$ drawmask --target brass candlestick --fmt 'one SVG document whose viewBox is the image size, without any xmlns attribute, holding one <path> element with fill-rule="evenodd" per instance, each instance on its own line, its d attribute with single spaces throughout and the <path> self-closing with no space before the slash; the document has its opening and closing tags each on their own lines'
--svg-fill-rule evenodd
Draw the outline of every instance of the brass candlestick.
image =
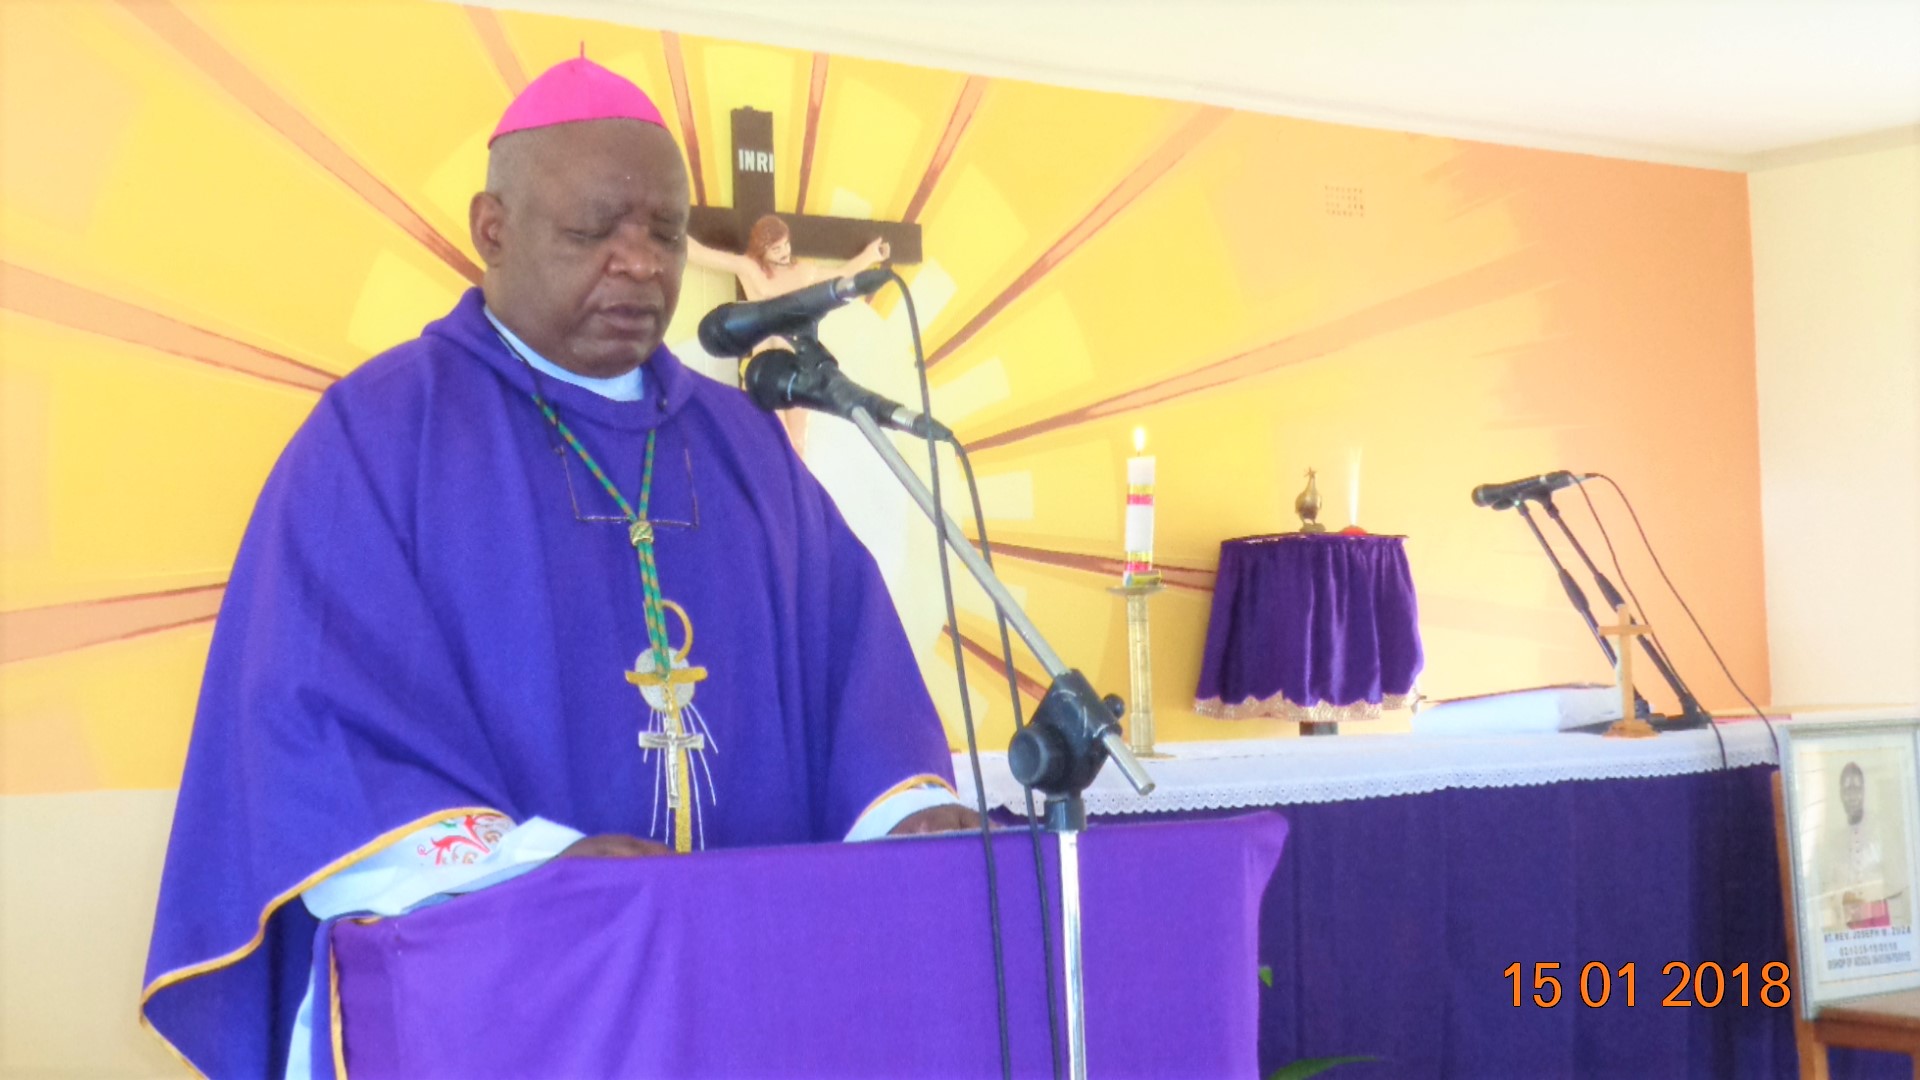
<svg viewBox="0 0 1920 1080">
<path fill-rule="evenodd" d="M 1152 699 L 1152 682 L 1148 599 L 1163 588 L 1156 575 L 1156 580 L 1113 587 L 1109 591 L 1126 598 L 1129 669 L 1129 711 L 1123 722 L 1129 748 L 1136 757 L 1157 759 L 1169 756 L 1156 752 Z"/>
</svg>

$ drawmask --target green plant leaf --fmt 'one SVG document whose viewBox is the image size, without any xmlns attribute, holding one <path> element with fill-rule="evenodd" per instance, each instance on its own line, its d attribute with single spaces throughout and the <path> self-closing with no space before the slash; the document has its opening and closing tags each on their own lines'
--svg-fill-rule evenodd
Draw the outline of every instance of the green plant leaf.
<svg viewBox="0 0 1920 1080">
<path fill-rule="evenodd" d="M 1378 1059 L 1367 1056 L 1344 1056 L 1323 1058 L 1303 1059 L 1292 1063 L 1270 1074 L 1265 1080 L 1306 1080 L 1341 1065 L 1353 1063 L 1370 1062 Z"/>
<path fill-rule="evenodd" d="M 1261 965 L 1258 970 L 1258 975 L 1261 983 L 1266 987 L 1271 989 L 1273 985 L 1273 971 L 1270 965 Z"/>
</svg>

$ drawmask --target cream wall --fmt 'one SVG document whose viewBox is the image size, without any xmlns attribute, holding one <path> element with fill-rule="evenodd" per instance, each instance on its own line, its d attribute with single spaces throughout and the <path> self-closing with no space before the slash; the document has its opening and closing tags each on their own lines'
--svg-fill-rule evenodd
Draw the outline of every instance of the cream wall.
<svg viewBox="0 0 1920 1080">
<path fill-rule="evenodd" d="M 1919 127 L 1780 154 L 1749 175 L 1767 609 L 1773 696 L 1778 705 L 1920 702 L 1920 131 Z"/>
<path fill-rule="evenodd" d="M 129 1080 L 187 1075 L 160 1041 L 139 1028 L 134 1020 L 175 793 L 171 790 L 139 790 L 0 796 L 0 1077 Z"/>
</svg>

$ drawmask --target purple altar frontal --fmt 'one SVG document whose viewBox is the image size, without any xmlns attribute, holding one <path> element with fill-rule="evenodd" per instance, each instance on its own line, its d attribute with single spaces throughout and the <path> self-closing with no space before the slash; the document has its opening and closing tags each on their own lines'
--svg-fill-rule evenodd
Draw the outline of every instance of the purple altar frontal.
<svg viewBox="0 0 1920 1080">
<path fill-rule="evenodd" d="M 1290 822 L 1286 853 L 1262 902 L 1260 957 L 1275 979 L 1261 994 L 1261 1075 L 1302 1057 L 1365 1055 L 1377 1060 L 1332 1071 L 1332 1080 L 1643 1080 L 1796 1077 L 1791 1009 L 1762 1004 L 1755 981 L 1743 1006 L 1736 984 L 1715 1006 L 1663 1004 L 1679 978 L 1673 964 L 1760 968 L 1787 959 L 1770 795 L 1775 746 L 1764 724 L 1741 721 L 1644 740 L 1607 740 L 1594 735 L 1480 736 L 1365 735 L 1216 744 L 1162 744 L 1174 757 L 1146 763 L 1160 787 L 1143 799 L 1106 769 L 1087 794 L 1088 810 L 1105 821 L 1184 820 L 1278 805 Z M 1912 1080 L 1912 1065 L 1903 1055 L 1835 1049 L 1834 1080 Z M 1620 979 L 1604 1003 L 1586 1005 L 1577 980 L 1591 963 L 1637 966 L 1637 999 L 1629 1005 Z M 1002 755 L 983 755 L 988 798 L 1001 814 L 1020 804 Z M 1556 962 L 1563 995 L 1548 1008 L 1532 1000 L 1535 965 Z M 1515 962 L 1526 966 L 1523 1005 L 1516 1007 L 1504 970 Z"/>
<path fill-rule="evenodd" d="M 1221 544 L 1216 583 L 1194 706 L 1199 714 L 1226 718 L 1269 717 L 1320 723 L 1376 718 L 1382 709 L 1404 706 L 1423 664 L 1415 592 L 1402 537 L 1329 534 L 1279 534 L 1227 540 Z"/>
<path fill-rule="evenodd" d="M 728 851 L 640 860 L 561 860 L 507 884 L 398 918 L 337 925 L 332 935 L 347 1072 L 354 1080 L 507 1077 L 986 1077 L 1000 1074 L 982 844 L 969 836 Z M 1258 920 L 1289 826 L 1277 813 L 1265 812 L 1203 821 L 1096 826 L 1081 839 L 1089 1064 L 1094 1076 L 1215 1077 L 1256 1075 L 1259 1011 Z M 1027 1078 L 1052 1075 L 1034 860 L 1027 834 L 996 833 L 1014 1073 Z M 1056 845 L 1043 836 L 1054 920 L 1059 917 Z"/>
<path fill-rule="evenodd" d="M 1262 906 L 1261 959 L 1276 974 L 1273 988 L 1262 992 L 1261 1064 L 1266 1071 L 1302 1057 L 1365 1055 L 1376 1060 L 1334 1070 L 1336 1080 L 1467 1078 L 1474 1080 L 1792 1080 L 1800 1075 L 1790 1007 L 1768 1008 L 1755 981 L 1743 1003 L 1736 976 L 1710 1008 L 1691 987 L 1676 995 L 1681 963 L 1691 974 L 1710 961 L 1724 971 L 1788 961 L 1771 815 L 1769 765 L 1683 775 L 1448 790 L 1290 806 L 1288 851 Z M 1904 1055 L 1835 1048 L 1830 1054 L 1833 1080 L 1912 1080 L 1914 1067 Z M 1630 1004 L 1618 977 L 1604 998 L 1599 974 L 1590 974 L 1584 999 L 1579 979 L 1594 962 L 1615 971 L 1636 964 L 1638 996 Z M 1532 980 L 1542 963 L 1557 963 L 1563 993 L 1547 1008 L 1537 1004 Z M 1526 972 L 1520 1007 L 1504 970 L 1517 962 Z"/>
</svg>

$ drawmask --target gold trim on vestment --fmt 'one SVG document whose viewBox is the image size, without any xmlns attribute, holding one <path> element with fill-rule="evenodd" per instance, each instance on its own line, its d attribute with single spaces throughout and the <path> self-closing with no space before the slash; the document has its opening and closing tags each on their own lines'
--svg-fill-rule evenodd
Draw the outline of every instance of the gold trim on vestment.
<svg viewBox="0 0 1920 1080">
<path fill-rule="evenodd" d="M 438 811 L 386 832 L 329 863 L 294 886 L 271 899 L 261 913 L 254 933 L 247 943 L 222 955 L 162 973 L 143 989 L 138 1006 L 138 1021 L 141 1027 L 149 1031 L 196 1076 L 206 1076 L 197 1066 L 153 1025 L 146 1013 L 147 1005 L 158 992 L 191 978 L 227 967 L 244 959 L 263 943 L 266 925 L 280 907 L 327 878 L 346 869 L 414 831 L 443 820 L 471 814 L 493 814 L 508 818 L 502 811 L 489 807 L 462 807 Z"/>
<path fill-rule="evenodd" d="M 342 1004 L 336 955 L 329 944 L 328 950 L 330 1039 L 336 1080 L 349 1080 L 344 1058 L 344 1030 L 342 1020 Z"/>
</svg>

